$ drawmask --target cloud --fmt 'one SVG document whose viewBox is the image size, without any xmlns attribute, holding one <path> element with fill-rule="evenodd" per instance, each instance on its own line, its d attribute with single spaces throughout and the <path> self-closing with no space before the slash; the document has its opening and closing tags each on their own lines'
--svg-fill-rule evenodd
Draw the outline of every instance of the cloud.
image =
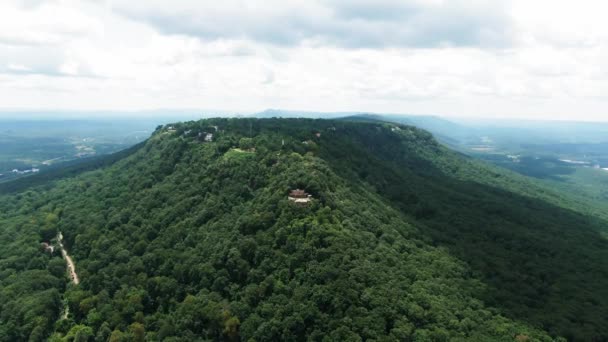
<svg viewBox="0 0 608 342">
<path fill-rule="evenodd" d="M 554 115 L 577 117 L 604 117 L 608 96 L 608 23 L 603 18 L 608 5 L 594 0 L 486 0 L 274 0 L 254 1 L 146 0 L 1 0 L 0 5 L 0 103 L 6 107 L 93 109 L 216 108 L 239 111 L 255 111 L 269 107 L 329 111 L 409 112 L 468 115 L 511 115 L 550 118 Z"/>
<path fill-rule="evenodd" d="M 0 45 L 34 46 L 41 45 L 60 45 L 80 37 L 88 37 L 93 34 L 100 34 L 103 30 L 99 20 L 75 9 L 57 4 L 52 1 L 35 1 L 17 2 L 17 6 L 10 0 L 0 3 L 0 12 L 2 12 L 2 20 L 0 20 Z"/>
<path fill-rule="evenodd" d="M 140 2 L 121 0 L 111 0 L 112 8 L 118 13 L 153 26 L 163 33 L 194 36 L 206 40 L 245 39 L 262 43 L 283 46 L 295 46 L 304 44 L 325 45 L 349 48 L 468 46 L 504 46 L 510 42 L 510 20 L 501 0 L 452 0 L 448 1 L 392 0 L 364 1 L 359 0 L 309 1 L 265 1 L 263 5 L 240 0 L 227 0 L 220 3 L 189 0 L 169 3 L 165 1 L 155 0 Z"/>
<path fill-rule="evenodd" d="M 604 46 L 608 41 L 608 26 L 605 19 L 605 14 L 608 10 L 608 2 L 593 0 L 580 0 L 575 2 L 564 0 L 513 0 L 512 14 L 519 33 L 519 38 L 521 45 L 535 46 L 546 45 L 562 48 L 573 48 L 586 49 L 592 47 Z"/>
<path fill-rule="evenodd" d="M 38 75 L 50 77 L 100 77 L 92 69 L 87 62 L 70 52 L 60 46 L 32 45 L 10 45 L 2 48 L 0 56 L 0 73 L 5 74 L 11 74 L 23 76 L 32 75 Z"/>
<path fill-rule="evenodd" d="M 274 83 L 275 79 L 275 75 L 273 71 L 269 69 L 266 69 L 264 73 L 264 78 L 262 82 L 262 84 L 264 84 L 266 85 Z"/>
<path fill-rule="evenodd" d="M 10 62 L 8 64 L 0 65 L 0 74 L 18 75 L 19 76 L 35 75 L 51 77 L 70 77 L 93 78 L 104 78 L 96 74 L 86 65 L 76 61 L 68 59 L 64 61 L 56 63 L 42 63 L 26 64 Z"/>
</svg>

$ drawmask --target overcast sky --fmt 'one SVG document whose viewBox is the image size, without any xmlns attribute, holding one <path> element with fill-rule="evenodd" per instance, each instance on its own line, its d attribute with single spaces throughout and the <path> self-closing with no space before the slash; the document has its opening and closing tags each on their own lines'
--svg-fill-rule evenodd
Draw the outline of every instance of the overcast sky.
<svg viewBox="0 0 608 342">
<path fill-rule="evenodd" d="M 155 0 L 0 0 L 0 108 L 15 108 L 97 110 L 138 110 L 164 108 L 195 108 L 250 112 L 272 108 L 329 111 L 360 111 L 488 117 L 523 117 L 537 119 L 571 119 L 608 120 L 608 2 L 597 0 L 488 0 L 263 0 L 257 1 Z"/>
</svg>

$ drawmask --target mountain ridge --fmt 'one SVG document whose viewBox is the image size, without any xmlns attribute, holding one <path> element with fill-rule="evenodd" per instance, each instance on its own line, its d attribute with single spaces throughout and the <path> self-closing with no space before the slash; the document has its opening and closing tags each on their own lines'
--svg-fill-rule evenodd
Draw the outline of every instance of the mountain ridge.
<svg viewBox="0 0 608 342">
<path fill-rule="evenodd" d="M 398 340 L 550 340 L 559 335 L 571 340 L 601 340 L 606 334 L 603 315 L 606 242 L 596 231 L 604 228 L 603 222 L 524 194 L 529 184 L 469 160 L 442 147 L 428 132 L 400 124 L 297 119 L 211 119 L 160 126 L 148 141 L 130 155 L 100 169 L 56 182 L 50 189 L 0 197 L 1 221 L 8 227 L 0 236 L 2 243 L 17 235 L 30 243 L 61 228 L 83 281 L 78 287 L 68 286 L 64 296 L 74 317 L 43 328 L 57 339 L 80 334 L 103 338 L 115 336 L 181 340 L 199 337 L 208 339 L 321 340 L 325 337 L 337 340 L 377 339 Z M 290 189 L 302 188 L 313 196 L 310 206 L 294 206 L 287 198 Z M 4 254 L 1 271 L 18 278 L 28 275 Z M 12 331 L 0 324 L 0 337 L 26 338 L 35 328 Z M 57 260 L 27 249 L 29 256 L 43 267 Z M 212 134 L 212 142 L 205 142 L 198 133 Z M 24 256 L 14 250 L 11 259 Z M 61 293 L 63 286 L 50 286 Z M 571 320 L 573 309 L 579 318 Z M 11 315 L 1 321 L 13 322 Z M 560 266 L 567 274 L 556 273 Z"/>
</svg>

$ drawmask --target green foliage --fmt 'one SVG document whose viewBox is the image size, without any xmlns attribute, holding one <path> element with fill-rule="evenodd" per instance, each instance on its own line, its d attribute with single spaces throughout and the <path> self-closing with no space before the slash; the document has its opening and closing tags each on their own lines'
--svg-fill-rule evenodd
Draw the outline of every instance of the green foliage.
<svg viewBox="0 0 608 342">
<path fill-rule="evenodd" d="M 18 341 L 22 340 L 43 341 L 49 335 L 59 314 L 61 303 L 61 293 L 65 289 L 64 268 L 59 273 L 56 267 L 61 260 L 57 255 L 51 256 L 41 251 L 40 244 L 43 238 L 38 227 L 45 224 L 46 210 L 40 202 L 37 207 L 41 209 L 41 213 L 34 215 L 19 215 L 17 211 L 10 211 L 0 210 L 1 227 L 0 232 L 0 289 L 0 341 Z M 55 224 L 56 217 L 50 215 L 48 224 Z M 24 194 L 24 198 L 30 195 Z"/>
<path fill-rule="evenodd" d="M 103 341 L 163 340 L 342 341 L 514 341 L 516 337 L 545 342 L 558 335 L 573 340 L 600 340 L 608 338 L 608 273 L 606 240 L 597 234 L 604 222 L 581 215 L 569 201 L 529 182 L 478 164 L 444 149 L 427 132 L 408 126 L 311 120 L 212 119 L 171 125 L 174 129 L 159 128 L 145 144 L 126 157 L 100 169 L 57 181 L 49 187 L 0 197 L 0 242 L 8 248 L 0 252 L 0 340 L 13 341 L 50 336 L 56 328 L 52 339 Z M 44 225 L 62 231 L 82 282 L 78 286 L 67 286 L 59 273 L 58 259 L 39 252 Z M 286 195 L 297 187 L 313 196 L 308 205 L 293 204 Z M 61 293 L 69 306 L 70 318 L 56 322 L 61 308 Z M 201 142 L 198 132 L 214 132 L 213 142 Z"/>
</svg>

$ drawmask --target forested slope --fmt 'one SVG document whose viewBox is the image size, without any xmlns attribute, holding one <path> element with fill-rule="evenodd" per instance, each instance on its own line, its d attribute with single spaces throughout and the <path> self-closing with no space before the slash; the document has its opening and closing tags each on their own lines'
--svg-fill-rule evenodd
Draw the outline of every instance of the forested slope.
<svg viewBox="0 0 608 342">
<path fill-rule="evenodd" d="M 605 227 L 601 219 L 584 216 L 576 205 L 568 209 L 569 201 L 524 181 L 482 166 L 440 147 L 427 132 L 411 127 L 380 123 L 358 123 L 318 120 L 256 119 L 212 119 L 160 127 L 145 144 L 120 160 L 90 172 L 0 197 L 0 246 L 6 246 L 0 253 L 0 340 L 70 340 L 89 341 L 152 340 L 253 340 L 426 341 L 459 340 L 549 341 L 560 336 L 573 340 L 604 340 L 608 338 L 607 243 L 597 232 Z M 38 250 L 41 241 L 49 241 L 61 230 L 82 282 L 78 285 L 68 284 L 64 264 L 57 253 L 51 256 Z M 305 189 L 314 199 L 307 205 L 296 205 L 287 199 L 290 189 Z M 62 298 L 69 307 L 68 319 L 61 319 Z M 205 133 L 213 133 L 212 142 L 204 142 Z"/>
</svg>

